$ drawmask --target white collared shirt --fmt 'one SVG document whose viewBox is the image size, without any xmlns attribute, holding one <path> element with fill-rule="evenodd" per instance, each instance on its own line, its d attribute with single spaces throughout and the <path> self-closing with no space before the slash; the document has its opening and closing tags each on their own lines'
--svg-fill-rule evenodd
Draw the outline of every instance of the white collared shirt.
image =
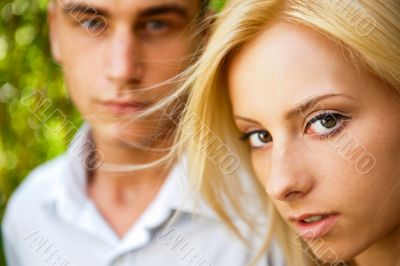
<svg viewBox="0 0 400 266">
<path fill-rule="evenodd" d="M 89 128 L 85 125 L 77 134 L 71 147 L 66 153 L 34 170 L 12 196 L 2 223 L 3 239 L 8 265 L 15 266 L 121 266 L 172 266 L 176 265 L 189 266 L 245 266 L 256 250 L 249 251 L 217 218 L 215 214 L 203 203 L 196 207 L 186 179 L 184 163 L 180 162 L 174 168 L 154 200 L 121 240 L 117 236 L 101 215 L 94 204 L 86 195 L 86 171 L 76 147 L 82 148 L 88 145 L 89 137 Z M 260 265 L 284 266 L 280 252 L 275 250 L 270 255 L 261 261 Z"/>
</svg>

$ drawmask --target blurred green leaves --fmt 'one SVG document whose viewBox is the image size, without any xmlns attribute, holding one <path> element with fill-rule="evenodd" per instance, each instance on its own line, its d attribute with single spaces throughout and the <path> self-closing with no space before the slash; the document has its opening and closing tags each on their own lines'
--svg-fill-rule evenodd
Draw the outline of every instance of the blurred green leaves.
<svg viewBox="0 0 400 266">
<path fill-rule="evenodd" d="M 0 136 L 0 213 L 2 217 L 5 205 L 11 194 L 17 186 L 32 169 L 41 163 L 63 152 L 66 148 L 60 136 L 50 133 L 43 123 L 37 120 L 27 106 L 22 104 L 21 99 L 35 91 L 39 91 L 48 98 L 73 122 L 78 126 L 81 121 L 78 115 L 67 96 L 61 75 L 60 67 L 52 61 L 47 37 L 48 33 L 46 18 L 47 1 L 39 0 L 1 0 L 0 5 L 0 123 L 1 127 Z"/>
<path fill-rule="evenodd" d="M 0 217 L 2 217 L 7 201 L 14 190 L 28 173 L 36 166 L 62 152 L 65 148 L 57 138 L 48 138 L 43 125 L 34 125 L 32 114 L 21 102 L 21 98 L 26 94 L 39 89 L 50 96 L 59 107 L 75 121 L 79 120 L 77 115 L 67 98 L 58 66 L 53 63 L 49 55 L 49 47 L 47 39 L 46 10 L 47 1 L 25 0 L 1 0 L 0 5 L 0 137 Z M 5 265 L 4 258 L 0 257 L 0 265 Z"/>
</svg>

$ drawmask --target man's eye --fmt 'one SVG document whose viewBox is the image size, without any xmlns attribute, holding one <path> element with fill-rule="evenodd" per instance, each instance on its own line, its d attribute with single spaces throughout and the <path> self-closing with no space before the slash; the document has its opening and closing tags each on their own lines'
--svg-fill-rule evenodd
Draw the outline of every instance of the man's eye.
<svg viewBox="0 0 400 266">
<path fill-rule="evenodd" d="M 148 20 L 150 21 L 146 21 L 141 24 L 138 29 L 141 34 L 145 36 L 149 36 L 161 34 L 167 32 L 169 28 L 169 24 L 165 21 L 161 20 Z"/>
<path fill-rule="evenodd" d="M 254 149 L 260 148 L 272 141 L 272 137 L 267 131 L 261 130 L 256 130 L 258 131 L 254 131 L 247 133 L 245 133 L 241 138 L 241 140 L 246 141 L 248 141 L 251 148 Z"/>
<path fill-rule="evenodd" d="M 158 31 L 166 29 L 168 25 L 167 24 L 166 22 L 159 20 L 153 20 L 155 21 L 150 21 L 146 22 L 145 26 L 147 30 Z"/>
<path fill-rule="evenodd" d="M 84 19 L 79 22 L 79 23 L 81 27 L 86 29 L 91 32 L 99 32 L 104 30 L 107 25 L 106 24 L 105 20 L 99 19 L 87 18 L 89 19 Z"/>
<path fill-rule="evenodd" d="M 316 136 L 325 137 L 332 136 L 336 133 L 337 133 L 342 129 L 344 125 L 344 121 L 350 118 L 340 114 L 330 112 L 332 113 L 325 113 L 318 115 L 310 120 L 307 124 L 306 131 L 309 134 L 318 135 Z"/>
</svg>

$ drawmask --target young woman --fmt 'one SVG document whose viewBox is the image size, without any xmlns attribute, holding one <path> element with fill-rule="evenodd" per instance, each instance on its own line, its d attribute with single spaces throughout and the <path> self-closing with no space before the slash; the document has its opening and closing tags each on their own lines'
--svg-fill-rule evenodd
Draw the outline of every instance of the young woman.
<svg viewBox="0 0 400 266">
<path fill-rule="evenodd" d="M 400 265 L 400 43 L 400 3 L 396 0 L 377 1 L 371 0 L 346 1 L 280 0 L 230 1 L 216 22 L 216 28 L 205 52 L 179 93 L 189 93 L 189 100 L 181 123 L 179 139 L 189 151 L 193 179 L 219 215 L 234 229 L 239 232 L 227 209 L 233 209 L 251 224 L 255 217 L 249 210 L 250 204 L 241 195 L 244 186 L 238 186 L 240 172 L 237 167 L 240 158 L 240 167 L 251 165 L 257 178 L 254 183 L 265 190 L 270 197 L 264 199 L 265 205 L 274 204 L 269 210 L 272 221 L 268 238 L 275 236 L 279 239 L 289 265 L 324 263 L 335 265 L 346 263 L 358 265 Z M 280 215 L 274 215 L 275 209 Z"/>
</svg>

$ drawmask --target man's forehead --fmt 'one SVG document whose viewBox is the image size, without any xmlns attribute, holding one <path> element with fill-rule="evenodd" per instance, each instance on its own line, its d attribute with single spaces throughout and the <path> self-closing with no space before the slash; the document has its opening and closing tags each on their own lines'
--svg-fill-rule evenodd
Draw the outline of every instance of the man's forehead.
<svg viewBox="0 0 400 266">
<path fill-rule="evenodd" d="M 136 15 L 146 11 L 147 10 L 160 7 L 177 7 L 185 10 L 189 13 L 193 13 L 189 11 L 197 11 L 200 7 L 200 0 L 111 0 L 113 1 L 107 0 L 56 0 L 60 5 L 62 7 L 66 9 L 72 9 L 78 6 L 88 7 L 96 9 L 100 11 L 105 11 L 112 15 Z"/>
</svg>

